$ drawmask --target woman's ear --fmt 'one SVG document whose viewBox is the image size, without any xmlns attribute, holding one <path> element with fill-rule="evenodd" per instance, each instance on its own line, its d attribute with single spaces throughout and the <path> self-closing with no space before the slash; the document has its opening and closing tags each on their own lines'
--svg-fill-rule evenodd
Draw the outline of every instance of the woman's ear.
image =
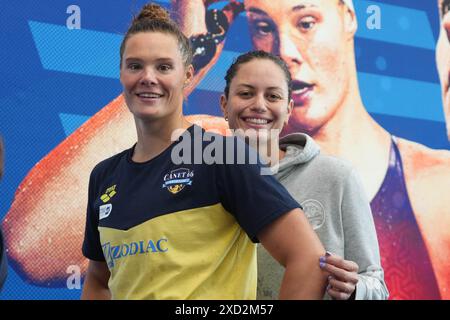
<svg viewBox="0 0 450 320">
<path fill-rule="evenodd" d="M 223 93 L 220 98 L 220 104 L 223 115 L 226 121 L 228 121 L 228 112 L 226 106 L 227 108 L 227 99 L 225 95 Z"/>
<path fill-rule="evenodd" d="M 286 118 L 284 122 L 284 126 L 286 126 L 288 124 L 290 116 L 291 116 L 294 105 L 294 103 L 293 99 L 290 99 L 290 100 L 287 107 L 287 111 Z"/>
<path fill-rule="evenodd" d="M 358 26 L 357 22 L 357 18 L 354 10 L 345 5 L 344 6 L 344 25 L 346 33 L 349 35 L 349 38 L 353 39 L 357 30 Z"/>
<path fill-rule="evenodd" d="M 190 83 L 192 80 L 194 76 L 194 69 L 191 63 L 186 69 L 185 79 L 184 83 L 184 87 L 187 87 Z"/>
<path fill-rule="evenodd" d="M 185 77 L 183 85 L 183 96 L 185 101 L 186 99 L 186 102 L 189 95 L 189 93 L 194 89 L 189 87 L 193 82 L 192 83 L 194 76 L 194 69 L 192 65 L 189 65 L 186 69 Z"/>
</svg>

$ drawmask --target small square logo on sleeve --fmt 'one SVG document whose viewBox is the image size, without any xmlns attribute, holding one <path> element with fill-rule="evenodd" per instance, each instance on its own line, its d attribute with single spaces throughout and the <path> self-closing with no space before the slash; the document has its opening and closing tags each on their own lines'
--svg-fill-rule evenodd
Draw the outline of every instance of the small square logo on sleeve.
<svg viewBox="0 0 450 320">
<path fill-rule="evenodd" d="M 99 207 L 99 220 L 101 220 L 108 217 L 110 214 L 112 210 L 112 204 L 106 204 Z"/>
</svg>

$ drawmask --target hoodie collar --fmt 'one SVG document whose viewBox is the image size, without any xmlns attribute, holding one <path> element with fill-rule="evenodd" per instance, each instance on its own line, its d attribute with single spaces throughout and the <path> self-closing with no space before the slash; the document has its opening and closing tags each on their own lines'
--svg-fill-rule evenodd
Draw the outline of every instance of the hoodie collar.
<svg viewBox="0 0 450 320">
<path fill-rule="evenodd" d="M 278 166 L 278 173 L 281 173 L 287 169 L 295 165 L 307 163 L 315 157 L 320 153 L 320 147 L 311 137 L 306 134 L 302 133 L 292 133 L 280 139 L 280 148 L 285 151 L 285 156 L 280 162 Z"/>
</svg>

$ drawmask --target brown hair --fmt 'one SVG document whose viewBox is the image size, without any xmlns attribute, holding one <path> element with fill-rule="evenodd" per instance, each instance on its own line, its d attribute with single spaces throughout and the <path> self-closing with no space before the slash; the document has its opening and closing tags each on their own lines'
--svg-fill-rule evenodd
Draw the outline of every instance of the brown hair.
<svg viewBox="0 0 450 320">
<path fill-rule="evenodd" d="M 143 7 L 138 15 L 134 17 L 128 30 L 121 44 L 120 51 L 120 65 L 122 65 L 122 58 L 127 41 L 132 35 L 143 32 L 160 32 L 169 34 L 175 36 L 178 42 L 180 51 L 182 55 L 184 64 L 187 68 L 192 62 L 193 53 L 189 39 L 182 33 L 175 22 L 170 17 L 169 13 L 162 7 L 156 4 L 148 3 Z"/>
<path fill-rule="evenodd" d="M 292 80 L 290 72 L 286 63 L 280 57 L 270 53 L 263 51 L 260 50 L 256 51 L 252 51 L 242 54 L 236 58 L 232 64 L 228 69 L 225 78 L 226 85 L 224 91 L 225 95 L 228 99 L 231 83 L 233 79 L 236 75 L 241 65 L 257 59 L 264 60 L 268 60 L 273 62 L 283 71 L 285 78 L 286 83 L 288 90 L 288 100 L 290 100 L 292 95 L 292 87 L 291 82 Z"/>
</svg>

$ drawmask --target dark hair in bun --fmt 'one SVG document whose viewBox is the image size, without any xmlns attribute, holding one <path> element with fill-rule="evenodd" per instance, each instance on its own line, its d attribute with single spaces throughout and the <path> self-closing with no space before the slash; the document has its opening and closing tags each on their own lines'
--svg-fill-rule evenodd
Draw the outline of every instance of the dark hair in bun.
<svg viewBox="0 0 450 320">
<path fill-rule="evenodd" d="M 158 20 L 163 21 L 168 23 L 172 22 L 172 21 L 168 12 L 160 6 L 152 3 L 149 3 L 144 6 L 141 10 L 139 14 L 133 18 L 132 24 L 134 24 L 143 19 Z"/>
<path fill-rule="evenodd" d="M 153 3 L 147 3 L 141 10 L 138 15 L 134 17 L 130 26 L 121 44 L 120 51 L 120 64 L 122 64 L 122 58 L 125 48 L 126 43 L 129 37 L 135 34 L 143 32 L 160 32 L 170 34 L 176 37 L 183 60 L 185 66 L 189 66 L 192 62 L 193 53 L 192 52 L 192 48 L 189 40 L 180 30 L 175 22 L 171 19 L 169 14 L 165 9 L 158 5 Z"/>
</svg>

